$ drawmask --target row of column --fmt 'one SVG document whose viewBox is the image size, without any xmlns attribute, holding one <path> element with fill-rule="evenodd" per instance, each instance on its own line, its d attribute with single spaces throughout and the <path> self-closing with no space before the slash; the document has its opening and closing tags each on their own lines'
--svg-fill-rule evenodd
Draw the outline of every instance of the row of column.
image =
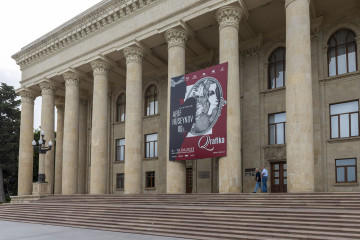
<svg viewBox="0 0 360 240">
<path fill-rule="evenodd" d="M 314 162 L 313 151 L 311 62 L 309 0 L 286 0 L 286 61 L 287 83 L 286 90 L 288 191 L 310 192 L 314 190 L 313 166 Z M 242 192 L 242 182 L 240 94 L 238 39 L 239 24 L 244 15 L 243 9 L 233 6 L 227 6 L 218 10 L 216 15 L 219 25 L 219 63 L 228 62 L 227 137 L 227 156 L 219 159 L 219 193 Z M 65 105 L 58 105 L 57 143 L 55 181 L 55 194 L 68 194 L 85 193 L 86 143 L 86 106 L 86 99 L 79 99 L 79 76 L 71 72 L 63 74 L 66 88 Z M 141 193 L 142 143 L 142 97 L 142 68 L 143 50 L 138 47 L 127 47 L 123 51 L 127 63 L 126 86 L 127 101 L 126 108 L 125 137 L 126 141 L 125 150 L 125 177 L 125 194 Z M 90 63 L 93 70 L 94 80 L 92 125 L 90 194 L 106 194 L 106 181 L 108 150 L 108 76 L 109 66 L 105 61 L 98 60 Z M 34 96 L 24 90 L 21 94 L 22 101 L 19 166 L 19 195 L 31 195 L 32 163 L 32 145 L 33 108 Z M 171 29 L 165 32 L 165 37 L 168 44 L 168 97 L 171 89 L 171 78 L 185 74 L 185 56 L 186 42 L 189 36 L 185 29 Z M 54 139 L 54 95 L 55 89 L 50 83 L 42 83 L 42 128 L 47 134 L 47 139 Z M 185 193 L 186 187 L 185 181 L 186 171 L 184 162 L 166 161 L 166 193 Z M 53 187 L 54 158 L 50 151 L 40 163 L 42 173 L 46 173 L 47 180 Z M 166 125 L 169 133 L 169 118 Z M 166 109 L 170 109 L 169 100 Z"/>
</svg>

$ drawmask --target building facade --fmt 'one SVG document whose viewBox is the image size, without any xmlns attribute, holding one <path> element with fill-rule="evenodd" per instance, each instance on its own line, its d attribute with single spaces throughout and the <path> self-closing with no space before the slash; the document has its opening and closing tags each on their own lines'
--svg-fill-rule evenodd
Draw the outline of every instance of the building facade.
<svg viewBox="0 0 360 240">
<path fill-rule="evenodd" d="M 104 0 L 42 37 L 26 46 L 13 56 L 22 71 L 21 88 L 17 90 L 22 99 L 19 162 L 19 196 L 31 195 L 37 186 L 32 183 L 33 161 L 33 117 L 35 97 L 42 96 L 41 129 L 45 131 L 47 140 L 54 140 L 55 120 L 57 124 L 56 147 L 40 159 L 39 174 L 46 174 L 46 191 L 56 194 L 215 193 L 254 192 L 254 169 L 265 165 L 269 172 L 268 186 L 270 192 L 359 191 L 357 161 L 360 157 L 359 116 L 360 78 L 359 68 L 360 20 L 360 3 L 356 0 L 203 0 Z M 220 158 L 179 161 L 168 161 L 169 103 L 170 78 L 228 61 L 227 144 L 227 157 Z"/>
</svg>

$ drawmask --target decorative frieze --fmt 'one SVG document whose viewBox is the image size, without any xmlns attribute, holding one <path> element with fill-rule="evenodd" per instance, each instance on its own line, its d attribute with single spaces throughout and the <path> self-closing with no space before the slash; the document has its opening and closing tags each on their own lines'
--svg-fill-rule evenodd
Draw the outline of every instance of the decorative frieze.
<svg viewBox="0 0 360 240">
<path fill-rule="evenodd" d="M 41 89 L 41 94 L 44 95 L 54 95 L 55 91 L 56 91 L 56 87 L 52 83 L 48 82 L 41 82 L 39 85 Z"/>
<path fill-rule="evenodd" d="M 92 61 L 90 64 L 93 70 L 93 75 L 103 75 L 107 74 L 110 68 L 109 62 L 108 64 L 107 62 L 100 60 L 94 60 L 96 61 Z"/>
<path fill-rule="evenodd" d="M 284 145 L 278 145 L 274 146 L 269 146 L 264 149 L 264 154 L 266 162 L 267 161 L 282 160 L 286 159 L 286 146 Z"/>
<path fill-rule="evenodd" d="M 240 43 L 239 46 L 240 54 L 241 54 L 246 57 L 256 57 L 258 56 L 261 49 L 262 37 L 261 35 L 256 38 L 245 42 Z"/>
<path fill-rule="evenodd" d="M 144 53 L 142 49 L 137 47 L 128 47 L 124 49 L 123 48 L 123 53 L 126 59 L 126 62 L 127 64 L 132 63 L 136 63 L 141 64 L 142 62 L 143 57 Z"/>
<path fill-rule="evenodd" d="M 79 75 L 73 72 L 65 72 L 67 73 L 63 73 L 62 75 L 65 81 L 65 86 L 78 86 L 79 84 L 80 79 Z"/>
<path fill-rule="evenodd" d="M 244 14 L 244 11 L 240 8 L 232 6 L 227 6 L 219 9 L 216 13 L 216 18 L 219 24 L 219 28 L 220 30 L 225 27 L 228 26 L 232 26 L 237 28 L 238 30 L 239 28 L 239 24 Z"/>
<path fill-rule="evenodd" d="M 165 38 L 168 44 L 168 48 L 174 47 L 176 46 L 185 48 L 187 39 L 188 39 L 189 35 L 189 34 L 186 30 L 182 29 L 170 29 L 165 32 Z"/>
<path fill-rule="evenodd" d="M 53 31 L 25 47 L 20 51 L 12 56 L 12 57 L 21 68 L 22 69 L 38 61 L 43 58 L 55 53 L 64 48 L 84 38 L 89 36 L 115 22 L 119 21 L 146 7 L 160 0 L 111 0 L 109 1 L 104 1 L 104 3 L 96 8 L 92 8 L 82 14 L 82 16 L 75 18 L 65 23 L 57 29 Z"/>
</svg>

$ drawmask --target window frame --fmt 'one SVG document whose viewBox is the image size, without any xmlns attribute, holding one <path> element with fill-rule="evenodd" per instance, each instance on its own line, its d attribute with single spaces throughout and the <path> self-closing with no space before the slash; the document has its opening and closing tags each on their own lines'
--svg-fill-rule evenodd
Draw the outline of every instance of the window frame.
<svg viewBox="0 0 360 240">
<path fill-rule="evenodd" d="M 126 95 L 127 94 L 123 93 L 119 95 L 116 102 L 116 122 L 125 122 L 126 118 Z M 122 121 L 121 116 L 123 112 L 124 115 L 124 119 Z M 123 97 L 124 95 L 124 101 L 120 101 L 122 100 L 121 97 Z M 121 109 L 123 106 L 123 111 L 121 111 Z"/>
<path fill-rule="evenodd" d="M 145 172 L 145 188 L 154 188 L 156 187 L 155 180 L 156 175 L 155 171 L 149 171 Z M 150 177 L 150 185 L 148 185 L 148 180 Z M 153 173 L 153 176 L 149 175 Z"/>
<path fill-rule="evenodd" d="M 151 84 L 151 85 L 147 87 L 145 94 L 145 99 L 144 112 L 144 116 L 149 116 L 156 115 L 159 113 L 158 95 L 158 89 L 156 85 L 155 84 Z M 150 104 L 152 102 L 154 102 L 154 107 L 153 112 L 151 111 Z M 154 87 L 154 92 L 150 92 L 152 87 Z M 147 111 L 149 105 L 149 114 Z M 156 101 L 157 103 L 157 108 L 156 105 Z"/>
<path fill-rule="evenodd" d="M 144 154 L 144 158 L 147 159 L 151 159 L 158 158 L 158 153 L 157 149 L 158 143 L 158 133 L 149 133 L 150 134 L 145 134 L 144 137 L 144 146 L 145 146 L 144 150 L 145 150 Z M 147 148 L 149 142 L 149 156 L 150 154 L 150 143 L 154 142 L 152 143 L 154 143 L 154 156 L 153 157 L 147 156 Z M 147 142 L 146 139 L 146 137 L 150 135 L 154 135 L 155 134 L 157 135 L 157 140 L 155 141 L 151 141 Z M 155 150 L 155 145 L 156 147 L 156 151 Z M 155 155 L 155 151 L 156 153 Z"/>
<path fill-rule="evenodd" d="M 345 139 L 349 138 L 356 137 L 360 136 L 360 124 L 359 103 L 360 101 L 358 100 L 349 100 L 351 101 L 347 101 L 329 104 L 329 113 L 330 139 Z M 358 106 L 358 111 L 356 112 L 351 112 L 339 114 L 335 114 L 331 115 L 331 106 L 334 105 L 349 103 L 351 102 L 357 102 Z M 349 137 L 340 137 L 340 115 L 347 115 L 345 114 L 349 115 Z M 351 136 L 351 114 L 355 114 L 353 113 L 358 113 L 358 135 Z M 338 116 L 338 137 L 333 137 L 332 134 L 332 117 L 334 116 Z"/>
<path fill-rule="evenodd" d="M 116 189 L 119 190 L 123 190 L 125 185 L 125 174 L 123 173 L 117 173 L 116 176 Z M 119 178 L 120 180 L 120 185 L 119 182 Z"/>
<path fill-rule="evenodd" d="M 283 131 L 284 139 L 284 143 L 281 144 L 286 144 L 286 121 L 284 122 L 274 123 L 270 124 L 270 116 L 273 115 L 285 113 L 285 117 L 286 116 L 286 112 L 284 110 L 283 112 L 279 112 L 270 114 L 268 114 L 268 145 L 277 145 L 280 143 L 277 143 L 277 125 L 279 124 L 283 124 L 284 133 Z M 275 143 L 273 144 L 271 144 L 271 134 L 270 130 L 271 130 L 270 126 L 273 125 L 275 126 Z"/>
<path fill-rule="evenodd" d="M 357 158 L 353 157 L 354 158 L 345 158 L 335 159 L 334 166 L 335 164 L 335 177 L 336 183 L 357 183 Z M 339 160 L 348 160 L 350 159 L 354 159 L 355 161 L 355 165 L 338 166 L 336 166 L 336 161 Z M 348 173 L 347 168 L 350 167 L 355 167 L 355 181 L 347 181 L 347 171 Z M 345 181 L 341 182 L 338 181 L 337 172 L 337 168 L 341 168 L 339 167 L 344 167 L 345 169 L 345 175 L 344 177 Z"/>
<path fill-rule="evenodd" d="M 339 29 L 332 34 L 329 38 L 327 42 L 328 49 L 327 50 L 327 56 L 328 76 L 331 77 L 337 76 L 339 75 L 338 70 L 338 48 L 344 46 L 345 44 L 346 48 L 346 73 L 341 73 L 344 74 L 349 73 L 349 53 L 348 48 L 349 50 L 349 45 L 354 44 L 355 46 L 355 63 L 356 69 L 352 72 L 358 71 L 358 70 L 357 47 L 356 36 L 355 32 L 351 30 L 346 28 L 341 28 L 343 29 Z M 344 30 L 348 31 L 347 34 L 345 43 L 338 45 L 335 36 L 337 33 Z M 330 57 L 332 48 L 333 49 L 335 49 L 335 66 L 336 74 L 331 76 L 330 75 L 330 61 L 331 57 Z M 347 43 L 347 39 L 349 34 L 350 33 L 354 34 L 354 41 L 348 42 Z M 330 42 L 333 38 L 334 39 L 336 43 L 336 45 L 332 47 L 330 46 Z"/>
<path fill-rule="evenodd" d="M 276 89 L 285 87 L 286 85 L 286 48 L 282 46 L 278 47 L 272 51 L 268 58 L 268 89 Z M 282 62 L 283 64 L 283 70 L 284 74 L 283 85 L 279 87 L 276 87 L 276 64 Z M 270 62 L 271 57 L 275 54 L 276 50 L 277 51 L 281 49 L 284 49 L 284 52 L 282 61 L 277 61 L 276 56 L 275 58 L 275 62 Z M 271 74 L 270 76 L 271 66 L 274 65 L 275 79 L 275 81 L 274 88 L 271 87 L 272 83 Z"/>
<path fill-rule="evenodd" d="M 119 138 L 121 139 L 116 139 L 115 148 L 115 161 L 118 162 L 125 162 L 125 147 L 126 141 L 124 145 L 120 145 L 118 146 L 117 142 L 120 141 L 121 143 L 121 140 L 125 140 L 125 138 Z M 121 150 L 123 149 L 123 160 L 119 160 L 117 159 L 118 153 L 117 155 L 118 148 L 121 154 Z"/>
</svg>

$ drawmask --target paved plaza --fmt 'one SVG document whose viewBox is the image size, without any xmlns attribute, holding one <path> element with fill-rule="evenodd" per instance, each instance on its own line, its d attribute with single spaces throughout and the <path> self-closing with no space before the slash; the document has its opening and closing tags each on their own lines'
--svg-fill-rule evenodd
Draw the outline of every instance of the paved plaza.
<svg viewBox="0 0 360 240">
<path fill-rule="evenodd" d="M 67 239 L 76 240 L 84 240 L 82 239 L 91 240 L 136 240 L 182 240 L 179 238 L 175 238 L 147 235 L 133 234 L 116 232 L 104 231 L 85 229 L 75 228 L 56 226 L 36 224 L 25 223 L 5 221 L 0 221 L 1 240 L 59 240 Z"/>
</svg>

